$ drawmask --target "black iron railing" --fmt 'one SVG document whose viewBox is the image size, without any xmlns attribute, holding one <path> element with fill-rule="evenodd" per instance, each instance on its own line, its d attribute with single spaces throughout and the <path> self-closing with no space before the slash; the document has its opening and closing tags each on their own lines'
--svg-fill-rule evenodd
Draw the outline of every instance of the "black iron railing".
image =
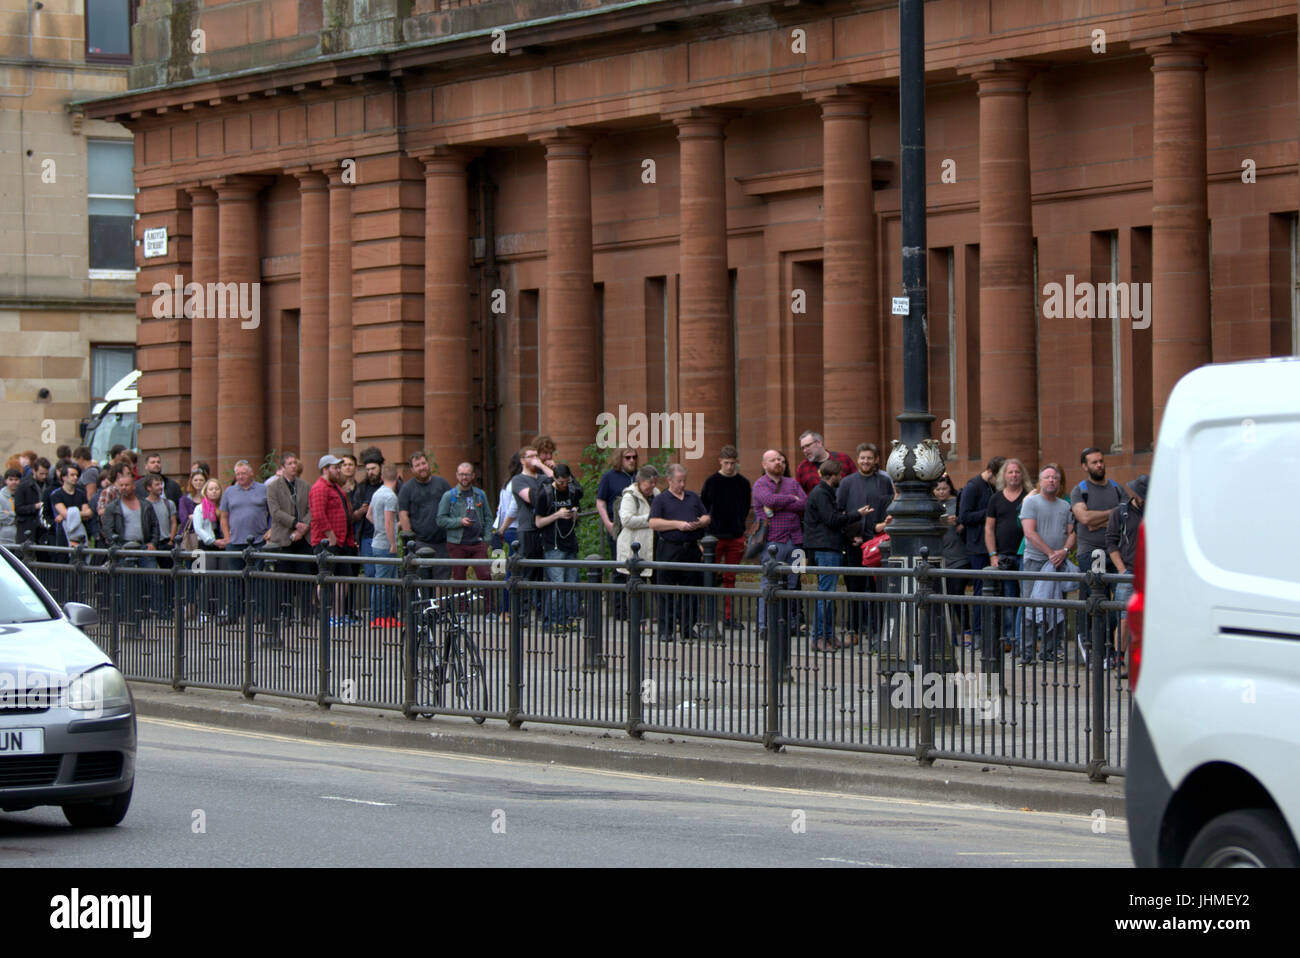
<svg viewBox="0 0 1300 958">
<path fill-rule="evenodd" d="M 401 711 L 410 716 L 446 714 L 503 720 L 514 726 L 538 722 L 753 741 L 769 747 L 809 746 L 911 755 L 923 763 L 954 759 L 1082 771 L 1097 781 L 1124 771 L 1130 694 L 1117 634 L 1121 604 L 1107 596 L 1128 577 L 941 569 L 927 562 L 862 569 L 781 564 L 769 555 L 761 566 L 715 566 L 707 548 L 700 563 L 528 560 L 495 561 L 493 580 L 460 579 L 477 560 L 336 558 L 251 549 L 197 552 L 26 546 L 16 551 L 60 602 L 85 601 L 101 613 L 90 633 L 131 680 L 275 695 Z M 833 576 L 834 591 L 817 591 L 817 576 Z M 719 588 L 722 570 L 737 574 L 734 588 Z M 486 692 L 462 695 L 477 678 L 479 671 Z"/>
</svg>

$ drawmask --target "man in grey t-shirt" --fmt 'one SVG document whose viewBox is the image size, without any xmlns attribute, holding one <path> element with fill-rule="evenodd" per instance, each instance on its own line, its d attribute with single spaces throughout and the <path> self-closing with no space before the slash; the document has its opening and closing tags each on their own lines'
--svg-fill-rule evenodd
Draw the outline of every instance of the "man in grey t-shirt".
<svg viewBox="0 0 1300 958">
<path fill-rule="evenodd" d="M 1061 473 L 1055 465 L 1047 465 L 1039 473 L 1039 493 L 1025 498 L 1020 515 L 1025 541 L 1023 571 L 1034 572 L 1046 569 L 1061 570 L 1065 565 L 1068 553 L 1075 543 L 1073 520 L 1069 505 L 1058 497 L 1061 483 Z M 1021 662 L 1027 664 L 1032 661 L 1037 638 L 1042 638 L 1042 659 L 1050 661 L 1056 658 L 1058 646 L 1057 612 L 1046 609 L 1043 616 L 1026 614 L 1020 650 Z"/>
<path fill-rule="evenodd" d="M 1058 497 L 1061 478 L 1056 466 L 1049 465 L 1040 472 L 1039 495 L 1025 498 L 1020 516 L 1025 538 L 1025 571 L 1037 571 L 1050 562 L 1055 569 L 1060 569 L 1075 541 L 1070 506 Z"/>
<path fill-rule="evenodd" d="M 398 495 L 395 490 L 397 478 L 397 463 L 384 463 L 380 469 L 381 485 L 373 494 L 368 505 L 367 520 L 373 525 L 374 534 L 371 540 L 371 555 L 375 558 L 395 558 L 398 554 L 398 532 L 400 528 Z M 396 589 L 372 584 L 371 589 L 371 609 L 380 627 L 397 627 L 396 615 L 398 606 Z M 375 579 L 397 579 L 399 566 L 374 562 L 372 566 Z"/>
<path fill-rule="evenodd" d="M 1127 492 L 1113 480 L 1107 480 L 1104 456 L 1101 450 L 1094 446 L 1083 450 L 1080 460 L 1088 475 L 1070 492 L 1071 510 L 1077 524 L 1078 562 L 1081 569 L 1088 569 L 1092 565 L 1097 549 L 1106 557 L 1106 532 L 1110 516 L 1114 509 L 1129 499 Z M 1115 573 L 1115 566 L 1106 559 L 1106 572 Z"/>
</svg>

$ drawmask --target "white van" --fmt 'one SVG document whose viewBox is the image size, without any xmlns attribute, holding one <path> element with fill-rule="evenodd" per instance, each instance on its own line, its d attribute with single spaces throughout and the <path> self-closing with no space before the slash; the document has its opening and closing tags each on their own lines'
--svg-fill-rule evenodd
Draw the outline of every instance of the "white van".
<svg viewBox="0 0 1300 958">
<path fill-rule="evenodd" d="M 110 449 L 115 445 L 120 444 L 133 451 L 138 451 L 139 408 L 138 381 L 142 373 L 137 368 L 114 384 L 108 391 L 104 400 L 94 405 L 88 418 L 81 425 L 82 444 L 90 448 L 92 460 L 103 464 L 107 461 Z"/>
<path fill-rule="evenodd" d="M 1174 389 L 1160 429 L 1136 560 L 1134 595 L 1128 606 L 1132 634 L 1130 674 L 1134 697 L 1127 763 L 1126 796 L 1131 851 L 1137 866 L 1255 867 L 1300 865 L 1300 554 L 1300 510 L 1296 482 L 1300 475 L 1300 359 L 1275 359 L 1202 367 L 1185 376 Z"/>
</svg>

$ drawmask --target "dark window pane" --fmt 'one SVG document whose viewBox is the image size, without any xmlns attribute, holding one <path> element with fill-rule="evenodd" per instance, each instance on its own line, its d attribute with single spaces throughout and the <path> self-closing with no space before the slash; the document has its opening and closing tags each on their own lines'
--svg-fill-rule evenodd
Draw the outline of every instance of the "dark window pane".
<svg viewBox="0 0 1300 958">
<path fill-rule="evenodd" d="M 135 268 L 134 256 L 133 217 L 89 215 L 89 233 L 90 245 L 89 266 L 93 269 L 120 269 L 127 270 Z"/>
<path fill-rule="evenodd" d="M 91 55 L 112 56 L 130 56 L 131 0 L 85 0 L 87 53 Z"/>
</svg>

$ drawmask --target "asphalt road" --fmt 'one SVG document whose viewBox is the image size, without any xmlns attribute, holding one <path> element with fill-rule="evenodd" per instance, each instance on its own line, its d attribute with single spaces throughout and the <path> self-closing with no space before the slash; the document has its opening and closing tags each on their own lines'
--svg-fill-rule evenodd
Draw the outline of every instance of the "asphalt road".
<svg viewBox="0 0 1300 958">
<path fill-rule="evenodd" d="M 755 787 L 397 749 L 323 742 L 146 718 L 140 720 L 140 747 L 134 802 L 125 822 L 115 829 L 78 831 L 69 827 L 56 807 L 0 815 L 0 866 L 108 867 L 151 866 L 601 866 L 992 867 L 1129 866 L 1126 824 L 1121 820 L 778 788 Z"/>
</svg>

